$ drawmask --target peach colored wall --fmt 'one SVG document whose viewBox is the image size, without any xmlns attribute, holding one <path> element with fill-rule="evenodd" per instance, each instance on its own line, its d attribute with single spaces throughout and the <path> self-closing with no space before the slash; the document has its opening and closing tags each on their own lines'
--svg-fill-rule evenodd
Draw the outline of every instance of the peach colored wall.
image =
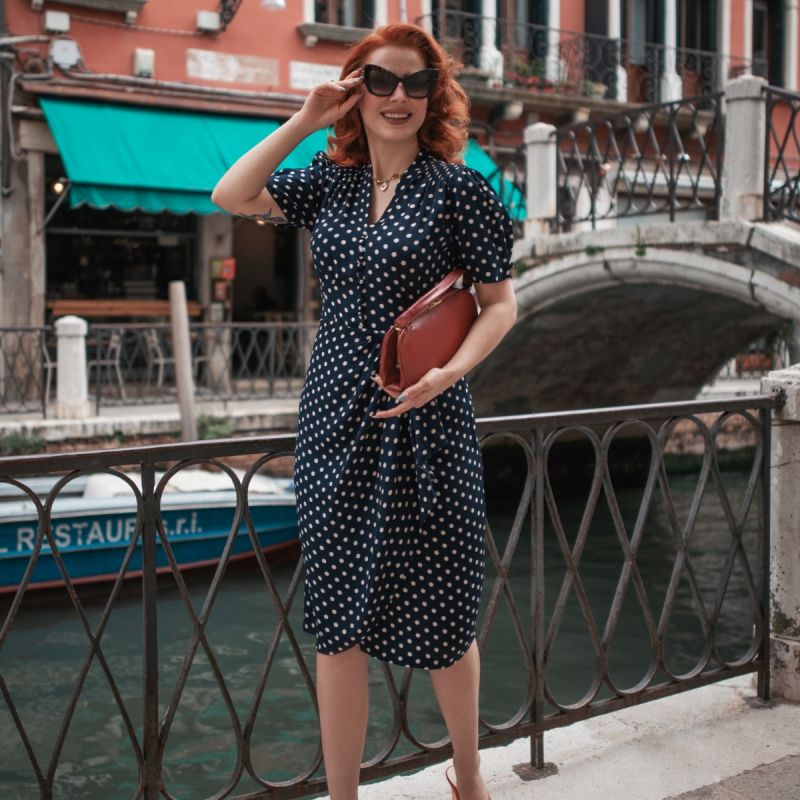
<svg viewBox="0 0 800 800">
<path fill-rule="evenodd" d="M 78 42 L 85 62 L 92 72 L 132 75 L 133 48 L 149 48 L 155 51 L 155 79 L 169 81 L 187 81 L 197 84 L 251 90 L 293 91 L 289 85 L 289 64 L 291 60 L 338 66 L 344 61 L 347 46 L 320 41 L 315 47 L 307 47 L 297 28 L 303 21 L 303 0 L 287 0 L 285 10 L 273 11 L 263 8 L 258 0 L 247 0 L 243 2 L 228 29 L 217 34 L 200 34 L 196 32 L 196 11 L 218 9 L 218 3 L 193 0 L 166 0 L 147 3 L 140 12 L 135 26 L 125 26 L 122 13 L 103 12 L 67 4 L 58 4 L 58 10 L 70 13 L 71 22 L 69 34 Z M 279 60 L 278 81 L 273 85 L 205 80 L 187 77 L 187 52 L 190 48 L 239 55 L 273 58 Z M 43 34 L 43 14 L 30 9 L 30 0 L 6 0 L 7 27 L 14 34 Z M 412 23 L 422 12 L 422 0 L 407 0 L 408 18 Z M 388 22 L 399 22 L 400 0 L 388 0 Z M 152 32 L 142 28 L 175 29 L 180 33 Z"/>
<path fill-rule="evenodd" d="M 560 9 L 560 28 L 567 31 L 583 32 L 585 25 L 585 0 L 560 0 L 561 4 Z M 587 0 L 590 2 L 602 2 L 605 0 Z"/>
<path fill-rule="evenodd" d="M 731 0 L 731 35 L 730 46 L 728 55 L 738 56 L 750 59 L 751 53 L 745 53 L 744 39 L 745 19 L 744 21 L 745 7 L 745 0 Z"/>
</svg>

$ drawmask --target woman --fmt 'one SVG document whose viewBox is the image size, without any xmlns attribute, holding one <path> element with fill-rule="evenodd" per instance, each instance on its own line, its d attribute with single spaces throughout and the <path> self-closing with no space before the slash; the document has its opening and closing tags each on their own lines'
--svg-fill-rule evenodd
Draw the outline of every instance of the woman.
<svg viewBox="0 0 800 800">
<path fill-rule="evenodd" d="M 211 200 L 233 213 L 310 228 L 314 263 L 322 295 L 322 314 L 300 400 L 295 469 L 299 537 L 306 571 L 303 630 L 316 636 L 318 693 L 323 753 L 331 800 L 356 799 L 368 712 L 367 656 L 428 671 L 454 747 L 455 799 L 485 800 L 488 796 L 479 771 L 478 736 L 479 656 L 474 634 L 484 576 L 485 516 L 482 463 L 470 390 L 464 375 L 492 351 L 516 320 L 516 305 L 510 277 L 511 221 L 495 193 L 481 175 L 458 161 L 467 137 L 468 99 L 453 77 L 453 62 L 423 29 L 400 23 L 376 30 L 353 47 L 339 79 L 315 87 L 298 113 L 239 159 L 219 181 Z M 473 278 L 481 312 L 459 350 L 444 367 L 432 369 L 399 397 L 383 389 L 377 373 L 381 339 L 394 318 L 456 266 L 463 266 Z M 315 130 L 335 125 L 329 153 L 318 153 L 308 168 L 274 171 L 291 150 Z"/>
</svg>

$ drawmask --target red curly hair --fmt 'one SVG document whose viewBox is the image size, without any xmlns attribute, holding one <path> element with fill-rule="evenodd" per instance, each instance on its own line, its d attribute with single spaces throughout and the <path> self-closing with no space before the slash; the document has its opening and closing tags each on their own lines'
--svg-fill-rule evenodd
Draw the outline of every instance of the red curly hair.
<svg viewBox="0 0 800 800">
<path fill-rule="evenodd" d="M 455 79 L 454 71 L 460 65 L 451 58 L 428 32 L 418 26 L 407 24 L 392 24 L 376 29 L 353 46 L 341 72 L 342 79 L 352 71 L 366 64 L 369 54 L 380 47 L 393 46 L 413 48 L 421 54 L 427 68 L 437 68 L 438 78 L 432 95 L 429 99 L 425 121 L 418 132 L 418 144 L 438 158 L 448 162 L 464 163 L 460 156 L 467 142 L 470 117 L 470 99 Z M 334 135 L 328 137 L 329 157 L 340 166 L 362 166 L 369 158 L 368 144 L 358 107 L 354 108 L 334 124 Z"/>
</svg>

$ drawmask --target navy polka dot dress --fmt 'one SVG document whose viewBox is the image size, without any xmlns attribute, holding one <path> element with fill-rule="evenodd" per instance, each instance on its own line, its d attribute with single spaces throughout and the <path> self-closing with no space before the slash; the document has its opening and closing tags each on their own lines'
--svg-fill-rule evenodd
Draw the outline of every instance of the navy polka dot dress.
<svg viewBox="0 0 800 800">
<path fill-rule="evenodd" d="M 295 466 L 298 530 L 306 573 L 303 629 L 316 637 L 316 650 L 329 655 L 357 645 L 371 656 L 393 664 L 428 669 L 447 668 L 464 655 L 474 638 L 485 569 L 485 509 L 482 459 L 476 431 L 474 405 L 465 377 L 423 406 L 390 419 L 371 419 L 373 411 L 395 406 L 395 400 L 370 379 L 378 370 L 381 339 L 394 318 L 456 266 L 464 267 L 475 281 L 492 282 L 511 277 L 512 221 L 492 188 L 477 170 L 442 161 L 423 149 L 400 179 L 390 203 L 377 223 L 368 224 L 372 166 L 340 167 L 319 151 L 308 168 L 278 170 L 266 184 L 290 225 L 311 228 L 312 255 L 323 301 L 320 322 L 300 400 Z"/>
</svg>

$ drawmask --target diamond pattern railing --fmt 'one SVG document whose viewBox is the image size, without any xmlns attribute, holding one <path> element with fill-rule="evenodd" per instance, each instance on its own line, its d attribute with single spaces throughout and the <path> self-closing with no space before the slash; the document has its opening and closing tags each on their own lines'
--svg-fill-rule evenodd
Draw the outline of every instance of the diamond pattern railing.
<svg viewBox="0 0 800 800">
<path fill-rule="evenodd" d="M 107 797 L 111 780 L 115 797 L 147 798 L 189 796 L 227 798 L 299 797 L 324 792 L 313 670 L 313 645 L 297 636 L 303 566 L 296 550 L 283 579 L 261 549 L 248 493 L 254 477 L 293 455 L 294 436 L 261 437 L 0 459 L 0 487 L 12 487 L 34 504 L 35 539 L 28 539 L 24 576 L 5 604 L 0 631 L 0 727 L 6 752 L 21 752 L 15 768 L 27 774 L 19 797 Z M 549 729 L 736 675 L 757 672 L 761 697 L 768 697 L 769 424 L 777 396 L 479 419 L 478 432 L 487 465 L 487 572 L 478 638 L 483 662 L 503 671 L 503 685 L 494 684 L 512 706 L 497 720 L 497 697 L 482 694 L 481 747 L 493 746 L 522 737 L 531 737 L 531 769 L 544 766 L 543 736 Z M 68 570 L 59 505 L 74 480 L 93 472 L 106 472 L 135 499 L 136 517 L 104 601 L 86 595 Z M 202 580 L 181 572 L 163 506 L 170 482 L 186 468 L 201 465 L 223 473 L 233 493 L 224 541 Z M 386 724 L 367 741 L 371 754 L 361 769 L 365 781 L 441 761 L 453 753 L 448 737 L 428 742 L 430 729 L 418 725 L 416 671 L 380 663 Z M 58 567 L 61 603 L 48 594 L 32 630 L 43 629 L 46 615 L 59 615 L 57 628 L 82 655 L 69 661 L 65 637 L 57 640 L 59 668 L 70 674 L 57 701 L 45 692 L 38 718 L 32 709 L 38 699 L 19 690 L 19 674 L 46 669 L 46 648 L 31 662 L 17 657 L 38 592 L 32 590 L 38 562 L 51 556 Z M 120 755 L 106 763 L 86 752 L 66 758 L 74 717 L 92 705 L 99 686 L 110 694 L 109 722 L 95 711 L 91 723 L 117 744 Z M 292 769 L 273 777 L 263 769 L 266 732 L 283 724 L 315 744 Z M 233 629 L 232 616 L 218 621 L 214 611 L 227 600 L 226 587 L 248 582 L 264 607 L 235 596 L 235 620 L 247 619 L 247 634 L 218 645 L 219 625 Z M 743 478 L 734 484 L 723 468 L 722 436 L 735 421 L 751 444 Z M 135 661 L 120 656 L 120 624 L 111 625 L 126 606 L 139 610 L 142 643 Z M 693 652 L 676 657 L 676 617 L 694 619 Z M 565 698 L 560 674 L 566 665 L 579 671 L 587 686 L 578 699 Z M 636 652 L 621 640 L 620 626 L 637 608 L 642 632 Z M 256 565 L 246 574 L 234 572 L 239 536 L 248 537 Z M 688 449 L 700 456 L 700 469 L 689 477 L 678 475 L 674 463 Z M 561 638 L 580 632 L 588 643 L 584 653 L 561 654 Z M 181 791 L 181 765 L 202 776 L 202 793 Z M 293 698 L 307 696 L 314 713 L 282 721 Z M 32 475 L 64 474 L 41 498 L 34 492 Z M 498 528 L 494 508 L 501 498 L 514 499 L 505 525 Z M 492 470 L 492 454 L 501 443 L 514 453 Z M 14 800 L 10 767 L 1 768 L 5 797 Z M 697 545 L 701 536 L 712 537 L 714 557 Z M 250 463 L 243 472 L 227 465 L 230 458 Z M 700 532 L 700 520 L 714 513 L 714 523 Z M 240 646 L 255 638 L 261 655 Z M 282 690 L 270 694 L 267 684 L 280 678 Z M 0 539 L 4 554 L 14 550 L 13 541 Z M 503 637 L 500 651 L 489 643 L 494 634 Z M 96 793 L 76 790 L 96 781 Z M 181 716 L 196 713 L 194 727 Z"/>
<path fill-rule="evenodd" d="M 270 322 L 266 323 L 202 323 L 190 325 L 193 373 L 197 399 L 230 401 L 297 395 L 301 388 L 318 323 Z M 174 402 L 177 395 L 171 327 L 167 324 L 144 324 L 108 325 L 94 324 L 87 342 L 90 393 L 94 396 L 97 409 L 102 406 Z"/>
<path fill-rule="evenodd" d="M 567 126 L 556 130 L 558 206 L 555 227 L 563 232 L 583 223 L 596 229 L 598 222 L 621 217 L 661 214 L 674 221 L 679 213 L 693 212 L 709 219 L 718 217 L 721 192 L 722 153 L 721 94 L 640 108 L 592 121 Z"/>
<path fill-rule="evenodd" d="M 762 90 L 766 99 L 766 140 L 764 154 L 764 204 L 763 217 L 765 221 L 789 220 L 800 223 L 800 120 L 798 116 L 800 109 L 800 94 L 766 85 Z"/>
<path fill-rule="evenodd" d="M 55 345 L 53 333 L 48 327 L 19 326 L 0 328 L 0 412 L 6 413 L 41 411 L 45 416 L 48 402 L 55 389 Z"/>
</svg>

